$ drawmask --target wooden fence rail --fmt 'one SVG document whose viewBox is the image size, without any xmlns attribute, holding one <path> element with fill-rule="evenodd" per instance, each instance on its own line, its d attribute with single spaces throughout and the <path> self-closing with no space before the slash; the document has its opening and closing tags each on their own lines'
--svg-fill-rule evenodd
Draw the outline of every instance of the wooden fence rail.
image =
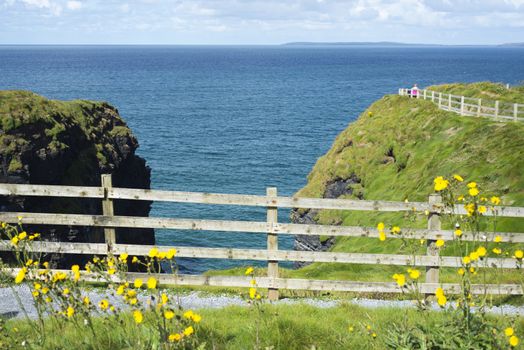
<svg viewBox="0 0 524 350">
<path fill-rule="evenodd" d="M 449 209 L 444 208 L 439 195 L 432 195 L 427 202 L 403 202 L 283 197 L 277 195 L 277 188 L 268 188 L 265 196 L 167 191 L 117 188 L 112 187 L 110 175 L 102 175 L 102 187 L 56 186 L 16 184 L 0 184 L 0 196 L 25 196 L 95 198 L 102 200 L 102 215 L 14 212 L 0 212 L 0 222 L 17 223 L 21 215 L 24 224 L 79 226 L 99 227 L 104 229 L 105 243 L 33 242 L 30 249 L 35 252 L 48 253 L 102 255 L 126 253 L 141 256 L 147 255 L 152 246 L 142 245 L 118 244 L 115 228 L 145 228 L 201 231 L 238 232 L 267 235 L 267 249 L 243 249 L 169 246 L 157 247 L 163 250 L 176 248 L 178 257 L 240 260 L 267 261 L 268 275 L 259 280 L 259 287 L 268 288 L 270 300 L 278 299 L 279 289 L 295 289 L 397 293 L 401 292 L 396 283 L 289 279 L 279 277 L 278 263 L 282 261 L 288 261 L 409 266 L 426 267 L 426 281 L 420 284 L 420 293 L 432 293 L 440 285 L 450 293 L 456 293 L 461 287 L 457 284 L 439 284 L 439 268 L 443 267 L 456 268 L 461 266 L 461 257 L 451 256 L 440 256 L 435 244 L 437 239 L 454 240 L 454 231 L 441 229 L 440 216 L 444 213 L 449 213 Z M 407 229 L 402 236 L 406 238 L 427 240 L 428 249 L 426 255 L 414 255 L 322 252 L 278 250 L 278 235 L 316 235 L 379 238 L 376 228 L 349 226 L 315 225 L 278 223 L 278 208 L 307 208 L 391 212 L 424 211 L 429 212 L 427 229 Z M 113 203 L 114 199 L 120 199 L 266 207 L 267 217 L 266 222 L 148 217 L 114 216 Z M 179 275 L 169 276 L 160 274 L 160 281 L 166 284 L 227 286 L 236 287 L 249 286 L 249 278 L 240 277 Z M 509 294 L 522 294 L 521 285 L 489 285 L 473 287 L 474 293 Z M 518 267 L 514 258 L 485 258 L 480 267 L 512 269 Z M 485 215 L 524 218 L 524 207 L 496 207 Z M 524 234 L 503 232 L 497 232 L 502 238 L 502 242 L 524 243 Z M 495 234 L 491 232 L 481 232 L 475 237 L 465 232 L 461 239 L 466 241 L 479 240 L 492 241 Z M 0 239 L 0 250 L 8 251 L 12 249 L 10 241 Z M 453 214 L 462 214 L 466 212 L 461 204 L 454 209 Z M 389 235 L 393 239 L 399 239 L 401 235 Z M 130 277 L 137 275 L 130 273 Z"/>
<path fill-rule="evenodd" d="M 420 99 L 429 100 L 437 104 L 440 109 L 455 112 L 463 116 L 486 117 L 501 121 L 524 121 L 524 104 L 504 102 L 455 95 L 443 93 L 431 90 L 421 89 L 417 90 L 416 95 L 411 89 L 403 88 L 399 88 L 399 95 L 404 96 L 409 96 Z"/>
</svg>

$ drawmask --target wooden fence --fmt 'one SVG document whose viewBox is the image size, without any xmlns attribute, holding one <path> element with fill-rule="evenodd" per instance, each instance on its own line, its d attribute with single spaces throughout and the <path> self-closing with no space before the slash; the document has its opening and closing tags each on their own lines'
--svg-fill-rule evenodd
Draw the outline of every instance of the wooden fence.
<svg viewBox="0 0 524 350">
<path fill-rule="evenodd" d="M 411 89 L 399 88 L 399 95 L 415 97 L 419 99 L 430 100 L 438 105 L 439 109 L 458 113 L 463 116 L 486 117 L 494 119 L 498 121 L 524 121 L 524 104 L 513 103 L 461 96 L 443 93 L 430 90 L 422 89 L 417 90 L 417 94 L 413 95 Z"/>
<path fill-rule="evenodd" d="M 440 215 L 445 213 L 440 196 L 432 195 L 427 202 L 399 202 L 383 201 L 284 197 L 278 196 L 276 188 L 268 188 L 265 196 L 255 195 L 221 194 L 118 188 L 112 188 L 110 175 L 102 175 L 101 187 L 55 186 L 19 184 L 0 184 L 0 196 L 23 196 L 96 198 L 102 201 L 103 215 L 62 214 L 15 212 L 0 212 L 0 221 L 18 223 L 18 217 L 23 216 L 23 224 L 103 227 L 105 231 L 105 243 L 48 242 L 44 241 L 34 242 L 31 247 L 34 252 L 100 255 L 125 253 L 141 256 L 147 255 L 152 246 L 125 244 L 116 243 L 115 228 L 149 228 L 253 233 L 267 235 L 267 249 L 204 248 L 200 247 L 156 246 L 162 250 L 176 248 L 178 257 L 267 261 L 267 277 L 257 277 L 259 287 L 268 289 L 270 300 L 278 299 L 279 289 L 295 289 L 325 291 L 400 293 L 400 289 L 395 282 L 365 282 L 334 280 L 317 280 L 286 278 L 279 277 L 278 262 L 291 261 L 407 266 L 426 267 L 425 281 L 419 284 L 421 293 L 432 293 L 440 286 L 449 293 L 458 293 L 461 285 L 452 283 L 439 283 L 439 267 L 461 267 L 461 257 L 451 256 L 439 256 L 435 243 L 437 239 L 454 240 L 454 231 L 441 229 Z M 305 208 L 388 212 L 429 211 L 427 229 L 409 229 L 410 238 L 427 240 L 427 255 L 413 255 L 324 252 L 278 250 L 278 235 L 317 235 L 377 238 L 377 245 L 379 235 L 377 229 L 363 227 L 295 224 L 278 222 L 278 208 Z M 118 199 L 264 207 L 267 211 L 267 220 L 263 222 L 115 216 L 113 212 L 113 201 Z M 158 274 L 159 282 L 163 284 L 250 287 L 250 278 L 245 276 L 215 276 Z M 522 294 L 522 286 L 514 284 L 491 285 L 473 285 L 471 293 L 508 294 Z M 507 258 L 486 258 L 485 266 L 511 269 L 516 267 L 515 259 Z M 524 207 L 497 207 L 497 215 L 507 217 L 524 217 Z M 524 243 L 524 233 L 498 233 L 504 242 Z M 11 250 L 10 241 L 0 241 L 0 250 Z M 144 277 L 143 273 L 128 273 L 128 281 L 140 276 Z M 471 234 L 464 233 L 462 240 L 475 240 Z M 465 214 L 465 208 L 458 207 L 455 214 Z M 492 240 L 494 234 L 486 232 L 481 234 Z"/>
</svg>

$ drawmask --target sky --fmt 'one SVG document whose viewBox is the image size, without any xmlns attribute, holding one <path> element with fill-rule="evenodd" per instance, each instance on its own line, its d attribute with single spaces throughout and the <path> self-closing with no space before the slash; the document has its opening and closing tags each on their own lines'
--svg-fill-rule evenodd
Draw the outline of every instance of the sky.
<svg viewBox="0 0 524 350">
<path fill-rule="evenodd" d="M 391 41 L 413 43 L 451 44 L 495 44 L 511 42 L 524 42 L 524 0 L 174 0 L 143 0 L 127 1 L 105 0 L 0 0 L 0 44 L 191 44 L 236 45 L 251 44 L 260 45 L 302 41 L 326 42 L 345 41 Z"/>
</svg>

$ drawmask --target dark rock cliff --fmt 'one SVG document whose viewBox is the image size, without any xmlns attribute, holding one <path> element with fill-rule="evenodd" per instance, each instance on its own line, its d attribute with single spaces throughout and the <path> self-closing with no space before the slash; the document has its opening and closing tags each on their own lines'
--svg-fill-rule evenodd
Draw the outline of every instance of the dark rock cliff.
<svg viewBox="0 0 524 350">
<path fill-rule="evenodd" d="M 30 92 L 18 91 L 0 91 L 0 182 L 59 185 L 100 186 L 100 176 L 104 173 L 113 174 L 113 187 L 141 188 L 150 189 L 150 168 L 146 166 L 145 160 L 135 154 L 138 144 L 137 140 L 119 114 L 117 109 L 104 102 L 76 101 L 66 102 L 49 100 Z M 93 199 L 80 199 L 25 197 L 0 197 L 0 210 L 5 211 L 47 212 L 89 214 L 102 214 L 101 201 Z M 104 242 L 103 230 L 78 227 L 53 226 L 55 227 L 31 227 L 42 232 L 43 239 L 65 241 Z M 155 244 L 154 231 L 150 229 L 118 229 L 117 234 L 117 243 Z M 115 201 L 115 215 L 149 216 L 150 202 L 128 201 Z"/>
<path fill-rule="evenodd" d="M 323 239 L 319 236 L 296 235 L 294 243 L 294 249 L 301 251 L 326 251 L 330 249 L 335 242 L 335 237 L 330 236 Z M 360 184 L 361 180 L 353 173 L 348 179 L 336 179 L 327 183 L 323 197 L 324 198 L 338 198 L 342 196 L 355 194 L 353 189 L 352 185 Z M 320 211 L 313 209 L 302 210 L 298 209 L 293 209 L 290 214 L 292 223 L 303 224 L 317 224 L 317 216 Z M 296 262 L 294 267 L 299 268 L 307 265 L 310 263 L 302 262 Z M 359 194 L 356 194 L 359 198 Z"/>
</svg>

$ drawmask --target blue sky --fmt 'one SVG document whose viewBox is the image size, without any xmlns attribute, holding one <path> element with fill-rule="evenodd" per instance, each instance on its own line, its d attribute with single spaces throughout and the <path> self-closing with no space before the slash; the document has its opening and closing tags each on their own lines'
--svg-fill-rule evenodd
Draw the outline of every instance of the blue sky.
<svg viewBox="0 0 524 350">
<path fill-rule="evenodd" d="M 0 44 L 276 44 L 293 41 L 394 41 L 420 43 L 461 44 L 490 44 L 510 42 L 524 42 L 524 0 L 297 0 L 146 0 L 126 1 L 104 0 L 0 0 Z"/>
</svg>

